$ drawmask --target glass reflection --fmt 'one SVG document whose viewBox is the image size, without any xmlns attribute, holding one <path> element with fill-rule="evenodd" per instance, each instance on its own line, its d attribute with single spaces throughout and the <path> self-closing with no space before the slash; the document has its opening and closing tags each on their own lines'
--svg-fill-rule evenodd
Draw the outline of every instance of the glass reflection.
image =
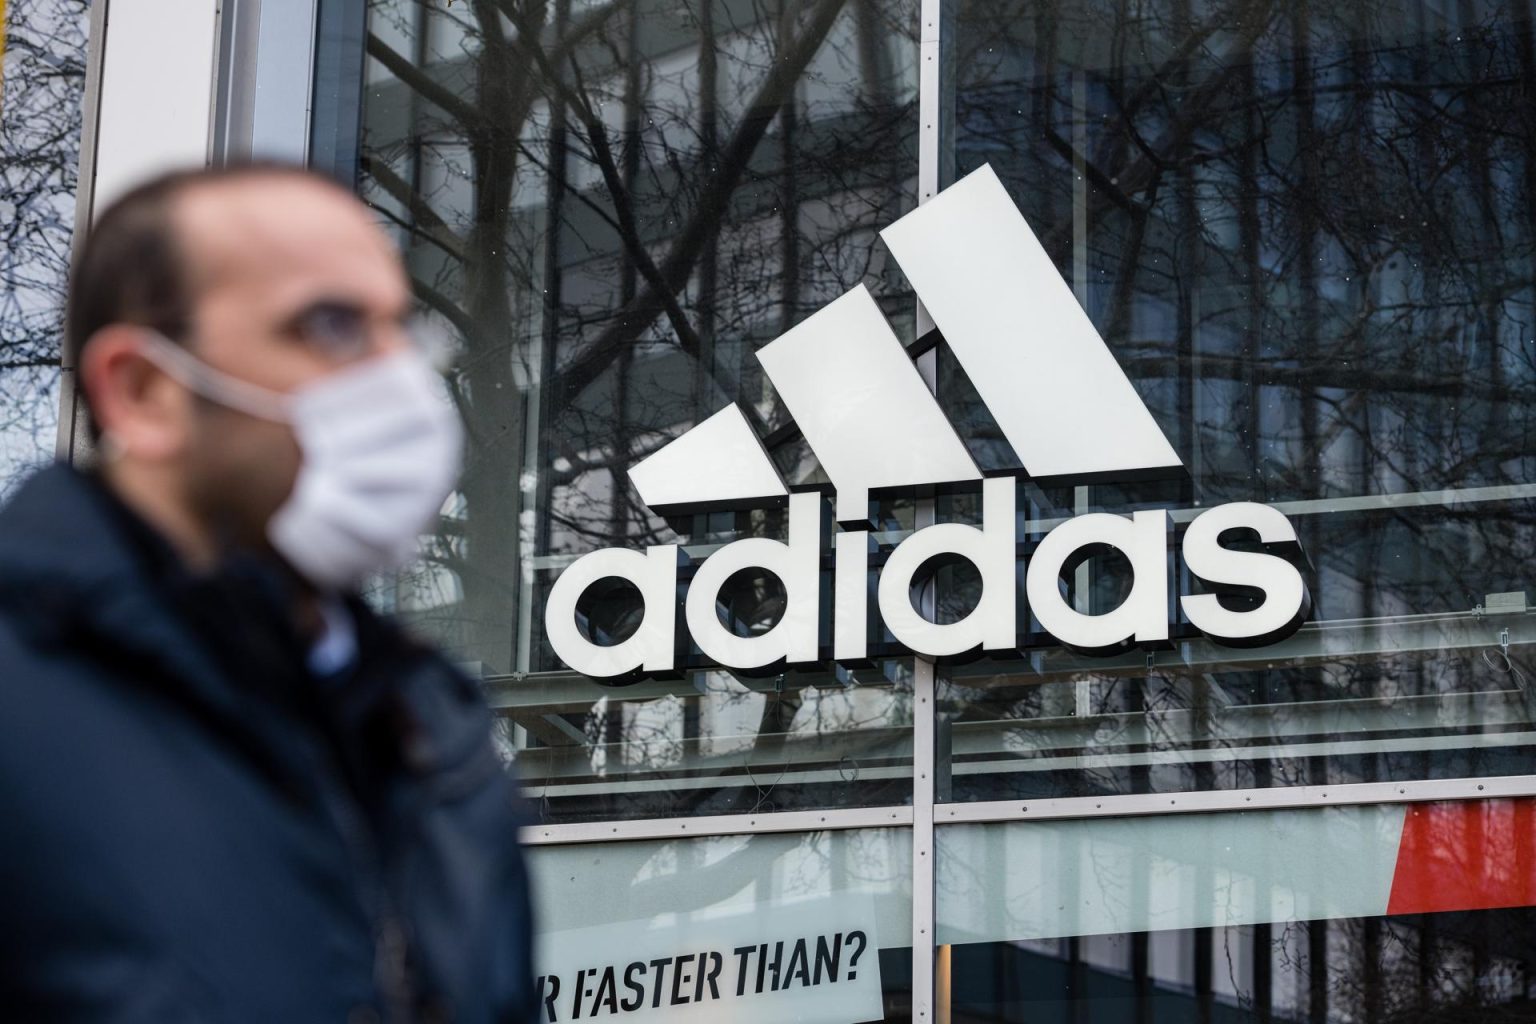
<svg viewBox="0 0 1536 1024">
<path fill-rule="evenodd" d="M 1355 1022 L 1453 1024 L 1536 1020 L 1530 993 L 1536 970 L 1536 910 L 1520 908 L 1462 913 L 1300 922 L 1242 928 L 1215 928 L 1089 936 L 1071 939 L 958 945 L 945 950 L 950 969 L 950 1020 L 958 1024 L 1071 1024 L 1084 1021 L 1124 1024 L 1238 1024 Z"/>
<path fill-rule="evenodd" d="M 938 853 L 939 939 L 939 991 L 953 1021 L 1037 1022 L 1475 1022 L 1536 1019 L 1536 880 L 1529 857 L 1536 801 L 1521 799 L 1460 802 L 940 827 Z"/>
<path fill-rule="evenodd" d="M 1265 659 L 1190 644 L 1094 666 L 1059 658 L 956 668 L 949 709 L 958 730 L 1031 717 L 1061 721 L 1121 752 L 1177 765 L 1176 749 L 1198 750 L 1175 769 L 1058 775 L 1056 792 L 1077 793 L 1530 770 L 1511 742 L 1503 755 L 1449 755 L 1453 737 L 1524 726 L 1533 484 L 1536 298 L 1531 271 L 1536 245 L 1536 159 L 1528 98 L 1536 78 L 1536 48 L 1527 4 L 1488 0 L 1456 4 L 1379 0 L 1344 5 L 1175 2 L 1143 5 L 1107 0 L 956 0 L 951 38 L 954 175 L 989 162 L 998 172 L 1188 467 L 1188 477 L 1168 484 L 1025 489 L 1033 521 L 1087 511 L 1169 507 L 1178 518 L 1226 500 L 1277 502 L 1300 529 L 1317 622 Z M 981 463 L 997 470 L 1014 463 L 971 384 L 940 348 L 940 385 Z M 1258 742 L 1231 708 L 1267 705 L 1259 731 L 1289 748 L 1265 767 L 1234 751 L 1228 772 L 1210 750 Z M 1089 566 L 1066 585 L 1083 611 L 1109 610 L 1124 587 L 1111 566 Z M 1415 755 L 1359 753 L 1403 716 L 1421 721 Z M 1027 792 L 1045 777 L 968 786 L 956 766 L 957 800 Z M 1316 701 L 1339 710 L 1322 733 L 1298 733 Z M 1423 712 L 1453 690 L 1467 696 L 1456 714 L 1435 723 Z M 1149 737 L 1120 748 L 1123 718 L 1141 718 Z M 1314 759 L 1304 771 L 1287 762 L 1294 740 Z M 1162 732 L 1164 710 L 1186 723 Z M 1041 738 L 1037 755 L 1066 745 Z M 939 600 L 966 606 L 963 592 Z"/>
<path fill-rule="evenodd" d="M 792 672 L 764 678 L 740 678 L 722 671 L 690 673 L 683 682 L 655 681 L 608 689 L 567 673 L 487 682 L 526 795 L 537 802 L 540 821 L 597 820 L 713 814 L 747 814 L 831 807 L 897 805 L 911 803 L 911 675 L 904 662 L 882 662 L 855 677 L 822 672 Z"/>
<path fill-rule="evenodd" d="M 912 336 L 913 300 L 874 235 L 915 203 L 917 3 L 797 2 L 429 3 L 369 0 L 359 190 L 396 230 L 420 301 L 458 341 L 449 377 L 470 434 L 465 475 L 419 567 L 379 585 L 376 599 L 437 637 L 486 678 L 504 709 L 508 754 L 527 746 L 525 771 L 549 817 L 668 814 L 904 800 L 878 775 L 899 765 L 911 743 L 892 736 L 911 723 L 905 671 L 890 667 L 741 681 L 714 672 L 609 692 L 561 670 L 542 638 L 543 594 L 559 569 L 593 548 L 678 543 L 701 549 L 742 536 L 783 536 L 781 511 L 719 513 L 666 522 L 642 506 L 626 475 L 632 465 L 728 403 L 739 404 L 790 482 L 817 482 L 819 470 L 752 356 L 755 349 L 847 289 L 865 283 L 903 336 Z M 762 629 L 776 617 L 773 589 L 747 584 L 733 592 L 728 613 L 740 630 Z M 628 614 L 618 596 L 596 611 L 600 628 L 621 636 Z"/>
</svg>

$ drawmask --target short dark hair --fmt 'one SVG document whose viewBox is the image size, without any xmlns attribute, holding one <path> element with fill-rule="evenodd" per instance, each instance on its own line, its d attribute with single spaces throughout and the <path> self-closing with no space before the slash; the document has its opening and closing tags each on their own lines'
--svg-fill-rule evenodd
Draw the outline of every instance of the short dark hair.
<svg viewBox="0 0 1536 1024">
<path fill-rule="evenodd" d="M 215 167 L 172 171 L 139 185 L 112 202 L 93 223 L 76 255 L 66 307 L 63 354 L 67 366 L 78 366 L 83 347 L 99 329 L 118 322 L 149 326 L 174 341 L 184 340 L 196 298 L 181 240 L 176 237 L 174 209 L 182 195 L 197 188 L 260 177 L 297 178 L 339 189 L 335 181 L 295 165 L 272 162 L 238 162 Z"/>
</svg>

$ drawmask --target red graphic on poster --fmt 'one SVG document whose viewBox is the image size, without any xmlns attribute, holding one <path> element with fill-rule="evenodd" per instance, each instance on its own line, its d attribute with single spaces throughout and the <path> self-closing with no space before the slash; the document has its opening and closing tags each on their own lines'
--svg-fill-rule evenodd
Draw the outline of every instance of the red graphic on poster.
<svg viewBox="0 0 1536 1024">
<path fill-rule="evenodd" d="M 1536 799 L 1516 799 L 1411 805 L 1405 818 L 1387 913 L 1391 915 L 1528 906 L 1536 905 Z"/>
</svg>

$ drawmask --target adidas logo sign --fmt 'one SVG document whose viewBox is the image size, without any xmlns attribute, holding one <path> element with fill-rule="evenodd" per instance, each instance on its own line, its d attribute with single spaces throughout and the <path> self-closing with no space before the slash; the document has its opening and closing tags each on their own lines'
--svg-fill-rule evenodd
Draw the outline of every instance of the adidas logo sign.
<svg viewBox="0 0 1536 1024">
<path fill-rule="evenodd" d="M 680 599 L 687 632 L 707 663 L 750 672 L 831 659 L 850 664 L 903 651 L 940 659 L 984 653 L 1001 654 L 1053 642 L 1090 654 L 1169 645 L 1176 619 L 1169 582 L 1173 521 L 1166 511 L 1082 514 L 1058 524 L 1028 553 L 1017 537 L 1016 482 L 1012 477 L 984 477 L 870 295 L 862 286 L 840 297 L 755 354 L 835 488 L 835 534 L 820 493 L 791 493 L 738 406 L 729 405 L 635 466 L 629 475 L 644 503 L 661 514 L 788 502 L 788 540 L 748 537 L 710 553 L 680 590 L 686 560 L 677 545 L 594 551 L 573 562 L 553 584 L 546 607 L 546 631 L 556 654 L 575 671 L 605 679 L 670 673 L 695 664 L 676 627 Z M 880 233 L 1030 477 L 1045 484 L 1137 479 L 1183 472 L 1180 460 L 990 167 L 984 166 Z M 1188 525 L 1177 548 L 1204 591 L 1176 599 L 1184 621 L 1219 643 L 1259 647 L 1291 635 L 1310 614 L 1295 528 L 1278 509 L 1249 501 L 1208 508 Z M 982 525 L 943 523 L 917 530 L 888 552 L 877 551 L 868 529 L 870 494 L 980 486 Z M 1129 595 L 1112 611 L 1089 615 L 1068 603 L 1060 581 L 1083 559 L 1107 546 L 1122 552 L 1134 571 Z M 727 626 L 717 608 L 722 584 L 743 569 L 777 576 L 787 597 L 783 616 L 765 632 L 747 636 Z M 983 584 L 977 605 L 957 622 L 935 623 L 913 601 L 936 566 L 956 559 L 974 564 Z M 639 591 L 645 608 L 639 628 L 617 643 L 594 633 L 581 610 L 583 599 L 625 583 Z M 895 645 L 870 643 L 870 571 L 879 566 L 874 602 Z M 1044 633 L 1032 632 L 1017 598 L 1020 555 L 1027 555 L 1026 607 Z M 1230 547 L 1238 535 L 1258 538 L 1260 551 Z M 823 587 L 828 546 L 832 586 Z"/>
</svg>

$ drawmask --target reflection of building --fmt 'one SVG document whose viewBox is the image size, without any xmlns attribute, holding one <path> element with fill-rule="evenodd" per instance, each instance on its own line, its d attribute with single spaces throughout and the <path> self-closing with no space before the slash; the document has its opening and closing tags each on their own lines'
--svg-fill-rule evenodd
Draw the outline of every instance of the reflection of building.
<svg viewBox="0 0 1536 1024">
<path fill-rule="evenodd" d="M 1536 888 L 1529 595 L 1536 377 L 1536 39 L 1525 0 L 1204 3 L 1196 0 L 858 0 L 527 3 L 431 0 L 180 0 L 176 19 L 148 0 L 115 0 L 94 45 L 94 204 L 159 163 L 260 154 L 302 158 L 355 184 L 397 233 L 424 305 L 461 343 L 452 376 L 470 423 L 469 471 L 416 569 L 379 584 L 375 598 L 432 631 L 482 671 L 541 823 L 529 829 L 551 930 L 665 917 L 669 925 L 834 892 L 868 895 L 890 1021 L 1471 1021 L 1530 1018 Z M 1065 514 L 1257 500 L 1279 505 L 1302 530 L 1316 620 L 1277 647 L 1235 652 L 1201 640 L 1092 660 L 1058 650 L 937 667 L 910 658 L 749 678 L 714 669 L 607 690 L 560 668 L 542 636 L 543 595 L 562 566 L 593 548 L 681 542 L 697 559 L 733 536 L 778 536 L 782 510 L 715 512 L 667 522 L 641 505 L 626 476 L 637 461 L 726 403 L 737 402 L 792 485 L 825 480 L 751 353 L 852 286 L 867 284 L 981 465 L 1005 474 L 1015 456 L 912 296 L 877 231 L 982 162 L 993 165 L 1191 472 L 1175 483 L 1019 488 L 1024 532 L 1034 538 Z M 882 495 L 874 511 L 885 543 L 933 520 L 974 518 L 975 497 L 964 492 L 935 499 Z M 745 631 L 770 629 L 784 611 L 775 579 L 736 577 L 720 610 Z M 1085 612 L 1111 608 L 1125 583 L 1104 555 L 1063 583 Z M 938 614 L 965 615 L 978 584 L 962 565 L 935 578 Z M 591 630 L 622 637 L 639 611 L 620 594 L 585 608 Z M 1411 885 L 1427 863 L 1446 886 L 1427 894 Z"/>
</svg>

